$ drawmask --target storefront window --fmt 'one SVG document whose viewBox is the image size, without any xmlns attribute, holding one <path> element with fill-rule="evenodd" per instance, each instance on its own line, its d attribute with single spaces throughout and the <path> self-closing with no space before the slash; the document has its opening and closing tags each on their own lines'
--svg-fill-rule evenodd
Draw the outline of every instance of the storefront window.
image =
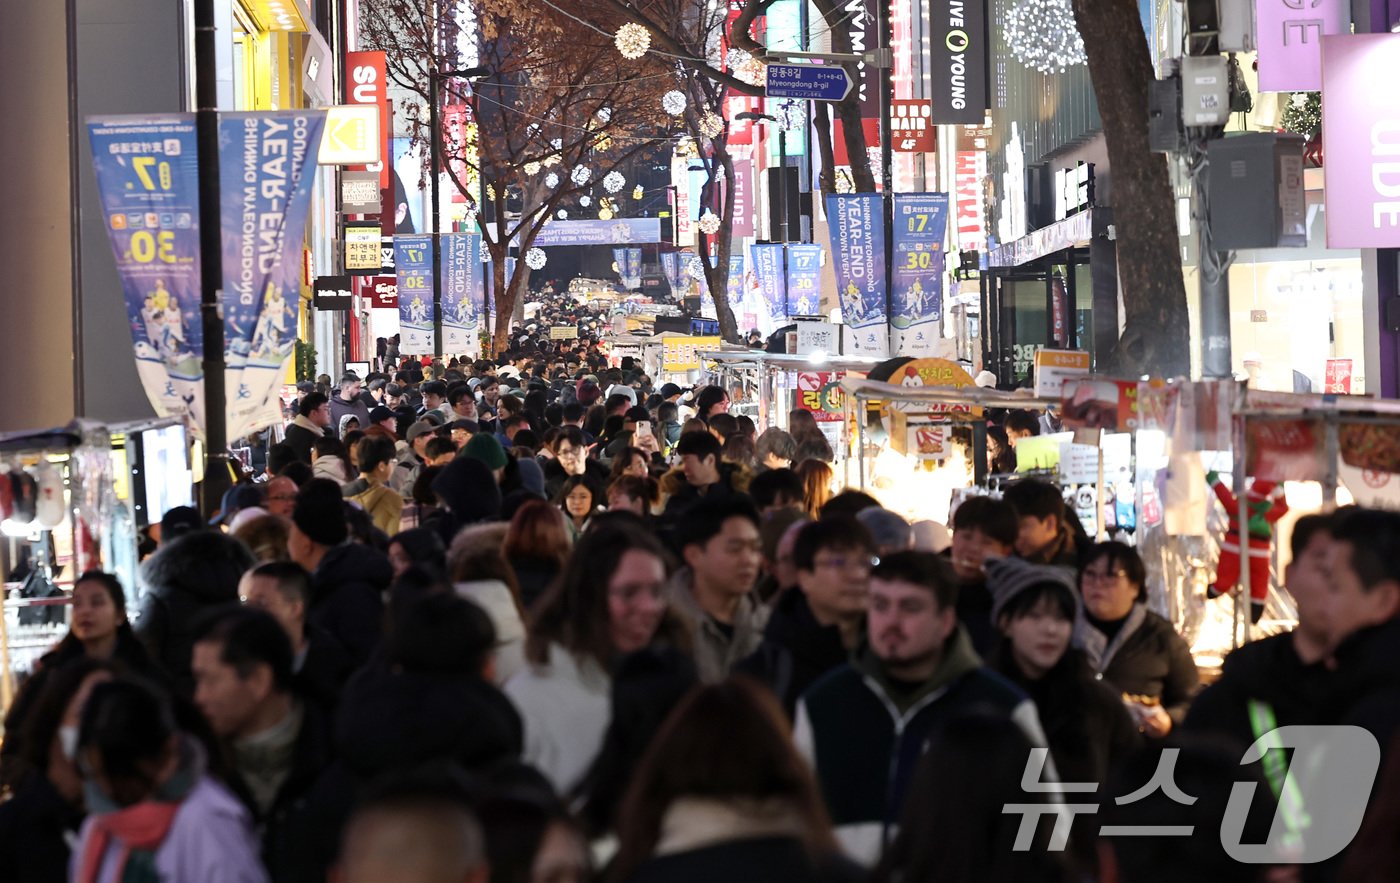
<svg viewBox="0 0 1400 883">
<path fill-rule="evenodd" d="M 1046 297 L 1046 285 L 1043 278 L 1024 280 L 1006 280 L 1002 286 L 1003 303 L 1011 306 L 1014 314 L 1013 325 L 1013 372 L 1015 383 L 1021 384 L 1031 379 L 1034 352 L 1045 346 L 1049 331 Z"/>
</svg>

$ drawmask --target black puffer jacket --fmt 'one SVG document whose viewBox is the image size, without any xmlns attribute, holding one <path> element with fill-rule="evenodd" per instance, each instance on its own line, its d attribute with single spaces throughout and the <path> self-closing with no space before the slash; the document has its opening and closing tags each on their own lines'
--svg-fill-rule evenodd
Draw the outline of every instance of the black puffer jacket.
<svg viewBox="0 0 1400 883">
<path fill-rule="evenodd" d="M 350 654 L 355 665 L 365 664 L 381 639 L 383 631 L 383 594 L 393 577 L 392 567 L 384 553 L 365 545 L 346 543 L 329 550 L 311 577 L 312 597 L 308 613 L 308 623 L 328 632 L 342 644 Z"/>
<path fill-rule="evenodd" d="M 1076 644 L 1085 654 L 1096 676 L 1121 693 L 1155 698 L 1172 718 L 1174 725 L 1180 725 L 1199 686 L 1199 674 L 1187 644 L 1168 621 L 1139 604 L 1133 608 L 1115 638 L 1109 642 L 1085 615 L 1076 624 Z"/>
<path fill-rule="evenodd" d="M 829 671 L 847 662 L 850 655 L 841 638 L 838 626 L 823 626 L 815 618 L 801 589 L 789 589 L 780 596 L 765 627 L 763 639 L 757 651 L 736 666 L 734 671 L 754 677 L 772 689 L 790 716 L 794 713 L 797 700 L 810 686 Z"/>
<path fill-rule="evenodd" d="M 1250 718 L 1249 705 L 1250 701 L 1267 703 L 1278 726 L 1323 723 L 1322 715 L 1337 689 L 1336 677 L 1323 662 L 1304 664 L 1294 649 L 1292 633 L 1284 633 L 1245 643 L 1225 657 L 1219 678 L 1195 698 L 1185 720 L 1187 729 L 1218 734 L 1233 740 L 1241 750 L 1257 738 Z"/>
<path fill-rule="evenodd" d="M 139 580 L 143 593 L 141 615 L 133 627 L 155 663 L 169 673 L 177 691 L 186 696 L 192 695 L 193 683 L 190 667 L 194 636 L 203 618 L 212 611 L 239 605 L 238 586 L 241 576 L 257 563 L 251 551 L 237 539 L 214 531 L 198 531 L 177 539 L 160 549 L 141 566 Z"/>
</svg>

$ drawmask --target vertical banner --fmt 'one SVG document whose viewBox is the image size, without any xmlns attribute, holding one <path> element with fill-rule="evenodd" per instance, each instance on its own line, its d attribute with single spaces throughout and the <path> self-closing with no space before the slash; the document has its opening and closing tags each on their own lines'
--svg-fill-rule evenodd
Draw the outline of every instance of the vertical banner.
<svg viewBox="0 0 1400 883">
<path fill-rule="evenodd" d="M 1328 174 L 1324 196 L 1328 222 L 1326 236 L 1328 248 L 1386 248 L 1400 245 L 1400 165 L 1395 158 L 1400 154 L 1400 134 L 1395 123 L 1400 117 L 1400 91 L 1377 86 L 1393 80 L 1400 60 L 1400 35 L 1387 33 L 1330 36 L 1323 39 L 1323 79 L 1326 98 L 1322 107 L 1322 139 Z"/>
<path fill-rule="evenodd" d="M 818 315 L 820 311 L 819 287 L 822 246 L 813 244 L 794 244 L 788 246 L 787 273 L 787 300 L 789 317 Z"/>
<path fill-rule="evenodd" d="M 138 374 L 154 410 L 161 416 L 184 416 L 198 428 L 204 422 L 200 281 L 197 146 L 193 113 L 150 117 L 90 118 L 88 125 L 100 200 L 124 295 Z"/>
<path fill-rule="evenodd" d="M 760 311 L 746 301 L 745 259 L 742 253 L 730 254 L 726 287 L 726 292 L 729 305 L 735 316 L 741 332 L 754 329 L 762 330 L 759 323 Z"/>
<path fill-rule="evenodd" d="M 374 105 L 378 108 L 380 117 L 380 164 L 368 166 L 348 166 L 351 170 L 359 169 L 378 172 L 381 190 L 391 190 L 391 145 L 393 128 L 387 92 L 386 57 L 383 51 L 355 51 L 346 54 L 346 98 L 349 103 Z M 393 212 L 388 210 L 386 214 L 392 223 Z"/>
<path fill-rule="evenodd" d="M 894 262 L 891 321 L 894 353 L 918 357 L 935 355 L 935 345 L 941 334 L 945 256 L 942 249 L 946 231 L 948 200 L 947 193 L 911 193 L 894 195 Z"/>
<path fill-rule="evenodd" d="M 688 295 L 690 291 L 690 277 L 688 273 L 688 261 L 691 256 L 686 253 L 674 251 L 664 252 L 660 255 L 664 274 L 671 289 L 673 297 L 678 301 Z"/>
<path fill-rule="evenodd" d="M 826 204 L 831 240 L 833 265 L 844 323 L 852 329 L 852 355 L 886 357 L 890 350 L 887 330 L 883 212 L 879 194 L 829 194 Z"/>
<path fill-rule="evenodd" d="M 440 235 L 443 252 L 441 264 L 441 301 L 444 355 L 467 356 L 475 358 L 480 354 L 480 321 L 475 295 L 480 286 L 484 266 L 481 261 L 481 236 L 474 233 L 449 233 Z"/>
<path fill-rule="evenodd" d="M 613 254 L 616 270 L 624 287 L 630 291 L 641 287 L 641 248 L 613 248 Z"/>
<path fill-rule="evenodd" d="M 930 72 L 932 112 L 931 120 L 935 124 L 983 124 L 988 106 L 988 56 L 985 0 L 931 0 L 929 6 L 930 38 Z"/>
<path fill-rule="evenodd" d="M 731 236 L 734 240 L 755 236 L 753 189 L 753 161 L 746 159 L 737 159 L 733 161 L 734 175 L 734 189 L 733 193 L 734 205 Z"/>
<path fill-rule="evenodd" d="M 1351 20 L 1351 6 L 1346 0 L 1311 0 L 1307 4 L 1295 0 L 1255 0 L 1259 88 L 1263 91 L 1316 91 L 1322 89 L 1322 53 L 1323 35 L 1348 35 Z M 1329 88 L 1329 97 L 1336 95 L 1335 90 Z"/>
<path fill-rule="evenodd" d="M 986 247 L 986 227 L 982 191 L 982 180 L 986 175 L 986 151 L 982 150 L 958 151 L 956 156 L 955 175 L 957 223 L 957 244 L 960 249 L 982 252 Z"/>
<path fill-rule="evenodd" d="M 433 294 L 430 282 L 432 277 L 432 237 L 427 235 L 396 235 L 394 245 L 400 319 L 400 351 L 402 355 L 433 355 L 434 335 Z"/>
<path fill-rule="evenodd" d="M 782 264 L 783 258 L 783 244 L 756 244 L 749 247 L 755 276 L 767 315 L 760 317 L 761 324 L 766 318 L 766 325 L 774 328 L 786 324 L 788 313 Z M 761 330 L 766 326 L 760 324 Z"/>
<path fill-rule="evenodd" d="M 324 111 L 220 113 L 220 200 L 228 437 L 233 440 L 281 419 L 277 399 L 296 340 L 306 221 L 316 169 L 316 157 L 325 118 Z"/>
</svg>

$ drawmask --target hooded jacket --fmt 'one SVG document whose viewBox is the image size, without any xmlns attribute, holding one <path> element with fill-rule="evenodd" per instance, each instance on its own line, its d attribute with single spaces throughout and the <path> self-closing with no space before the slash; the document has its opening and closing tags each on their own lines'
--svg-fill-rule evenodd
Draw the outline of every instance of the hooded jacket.
<svg viewBox="0 0 1400 883">
<path fill-rule="evenodd" d="M 339 437 L 343 437 L 345 418 L 353 416 L 357 419 L 362 430 L 370 428 L 369 409 L 359 397 L 347 403 L 338 393 L 330 396 L 329 401 L 333 425 L 337 428 Z"/>
<path fill-rule="evenodd" d="M 438 531 L 445 545 L 449 547 L 459 528 L 467 525 L 497 519 L 501 512 L 502 495 L 491 471 L 478 460 L 458 456 L 433 480 L 432 489 L 446 507 L 428 515 L 420 526 L 431 527 Z"/>
<path fill-rule="evenodd" d="M 284 439 L 285 443 L 291 447 L 299 460 L 309 465 L 312 463 L 312 449 L 316 441 L 327 434 L 326 428 L 318 426 L 305 416 L 297 415 L 287 427 Z"/>
<path fill-rule="evenodd" d="M 382 637 L 383 602 L 382 597 L 392 578 L 392 567 L 384 554 L 370 547 L 355 543 L 346 543 L 330 548 L 311 577 L 311 598 L 307 618 L 309 624 L 327 631 L 343 645 L 356 665 L 364 664 Z"/>
<path fill-rule="evenodd" d="M 901 815 L 905 793 L 927 744 L 950 721 L 973 712 L 1002 714 L 1020 727 L 1034 746 L 1047 744 L 1033 704 L 1019 688 L 982 665 L 961 625 L 950 637 L 933 676 L 911 692 L 897 688 L 886 676 L 882 662 L 867 648 L 851 663 L 829 673 L 802 696 L 797 707 L 794 740 L 799 751 L 812 763 L 840 842 L 850 858 L 873 865 Z"/>
<path fill-rule="evenodd" d="M 712 684 L 724 680 L 735 666 L 756 651 L 761 642 L 770 611 L 753 592 L 748 592 L 741 598 L 729 630 L 723 629 L 715 619 L 702 609 L 694 595 L 694 573 L 687 567 L 678 571 L 672 580 L 670 596 L 673 602 L 695 626 L 695 662 L 702 681 Z"/>
<path fill-rule="evenodd" d="M 1090 622 L 1082 609 L 1075 626 L 1074 644 L 1082 649 L 1097 677 L 1122 693 L 1156 698 L 1177 726 L 1181 723 L 1199 684 L 1199 674 L 1187 644 L 1177 633 L 1171 624 L 1139 603 L 1135 604 L 1112 642 Z"/>
<path fill-rule="evenodd" d="M 798 587 L 784 592 L 773 607 L 758 648 L 753 654 L 735 666 L 735 671 L 754 677 L 771 689 L 791 717 L 799 698 L 809 687 L 829 671 L 846 663 L 850 655 L 842 639 L 839 627 L 821 625 L 812 613 L 804 592 Z"/>
<path fill-rule="evenodd" d="M 190 667 L 195 632 L 202 618 L 211 611 L 239 606 L 238 585 L 243 573 L 257 563 L 252 554 L 239 540 L 215 531 L 196 531 L 163 546 L 141 566 L 138 579 L 144 589 L 141 614 L 134 627 L 151 658 L 171 676 L 178 693 L 192 696 L 193 682 Z"/>
</svg>

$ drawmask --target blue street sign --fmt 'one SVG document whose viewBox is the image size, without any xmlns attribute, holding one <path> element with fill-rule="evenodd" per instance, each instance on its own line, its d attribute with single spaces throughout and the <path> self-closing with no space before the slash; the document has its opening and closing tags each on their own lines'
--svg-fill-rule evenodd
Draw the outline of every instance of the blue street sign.
<svg viewBox="0 0 1400 883">
<path fill-rule="evenodd" d="M 842 100 L 852 89 L 853 83 L 844 68 L 834 65 L 769 64 L 767 68 L 766 95 L 770 98 L 828 101 L 834 102 Z"/>
</svg>

